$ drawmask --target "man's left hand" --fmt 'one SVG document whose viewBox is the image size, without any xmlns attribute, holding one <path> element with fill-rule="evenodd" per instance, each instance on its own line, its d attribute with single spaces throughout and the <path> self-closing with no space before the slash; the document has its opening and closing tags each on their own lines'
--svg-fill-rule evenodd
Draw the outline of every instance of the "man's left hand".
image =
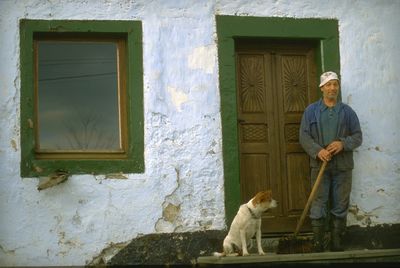
<svg viewBox="0 0 400 268">
<path fill-rule="evenodd" d="M 340 141 L 335 141 L 333 142 L 327 146 L 326 150 L 328 150 L 332 155 L 336 155 L 337 154 L 343 150 L 343 143 Z"/>
</svg>

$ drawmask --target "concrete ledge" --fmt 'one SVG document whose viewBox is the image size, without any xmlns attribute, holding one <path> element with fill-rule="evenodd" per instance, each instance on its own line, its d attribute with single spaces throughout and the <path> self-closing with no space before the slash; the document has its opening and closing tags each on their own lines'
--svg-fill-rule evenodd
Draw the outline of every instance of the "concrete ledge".
<svg viewBox="0 0 400 268">
<path fill-rule="evenodd" d="M 132 240 L 110 259 L 100 255 L 103 264 L 108 266 L 121 265 L 196 265 L 202 263 L 221 264 L 226 263 L 241 264 L 249 267 L 262 266 L 291 265 L 296 265 L 301 262 L 308 263 L 365 262 L 375 262 L 390 261 L 394 264 L 400 263 L 400 256 L 397 252 L 393 257 L 391 251 L 380 251 L 384 249 L 400 249 L 400 224 L 384 225 L 364 228 L 358 227 L 347 227 L 346 238 L 344 242 L 345 252 L 341 253 L 326 252 L 322 253 L 313 253 L 311 257 L 306 254 L 280 254 L 276 254 L 279 241 L 283 234 L 278 234 L 262 238 L 262 247 L 268 256 L 259 256 L 255 254 L 248 257 L 235 257 L 231 260 L 227 257 L 219 259 L 211 256 L 214 252 L 221 252 L 223 240 L 228 230 L 208 230 L 192 232 L 172 233 L 160 233 L 143 235 Z M 256 252 L 254 238 L 249 250 L 252 254 Z M 326 245 L 329 249 L 329 232 L 326 236 Z M 308 232 L 301 235 L 312 236 Z M 398 262 L 394 263 L 395 258 Z"/>
<path fill-rule="evenodd" d="M 248 256 L 232 257 L 221 257 L 207 256 L 197 258 L 197 263 L 201 265 L 204 264 L 243 264 L 254 263 L 252 264 L 261 263 L 277 263 L 300 262 L 361 262 L 365 261 L 380 262 L 400 262 L 400 249 L 386 249 L 370 250 L 364 249 L 366 250 L 355 250 L 340 252 L 305 253 L 303 254 L 283 254 L 267 253 L 266 255 L 262 256 L 256 254 Z"/>
</svg>

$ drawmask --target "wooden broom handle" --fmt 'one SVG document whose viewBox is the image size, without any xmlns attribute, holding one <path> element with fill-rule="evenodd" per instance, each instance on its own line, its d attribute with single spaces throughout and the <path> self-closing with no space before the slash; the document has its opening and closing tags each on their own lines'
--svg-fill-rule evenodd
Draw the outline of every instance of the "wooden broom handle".
<svg viewBox="0 0 400 268">
<path fill-rule="evenodd" d="M 318 175 L 311 192 L 305 207 L 298 223 L 296 229 L 294 233 L 294 236 L 298 236 L 297 235 L 305 219 L 306 215 L 318 189 L 323 176 L 324 171 L 326 167 L 327 163 L 326 161 L 323 161 L 322 165 L 319 171 Z"/>
</svg>

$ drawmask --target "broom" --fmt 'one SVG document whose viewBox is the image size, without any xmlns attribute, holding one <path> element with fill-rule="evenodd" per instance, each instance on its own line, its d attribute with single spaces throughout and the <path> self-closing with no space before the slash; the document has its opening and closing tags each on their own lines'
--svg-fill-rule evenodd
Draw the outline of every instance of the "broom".
<svg viewBox="0 0 400 268">
<path fill-rule="evenodd" d="M 328 162 L 324 161 L 319 171 L 318 175 L 311 192 L 305 207 L 303 211 L 294 233 L 292 236 L 287 236 L 280 239 L 278 246 L 277 254 L 281 254 L 304 253 L 309 253 L 313 251 L 312 246 L 312 239 L 303 237 L 297 237 L 297 235 L 304 222 L 305 218 L 311 204 L 314 199 L 316 193 L 320 183 L 322 179 L 322 176 L 326 167 L 327 163 Z"/>
</svg>

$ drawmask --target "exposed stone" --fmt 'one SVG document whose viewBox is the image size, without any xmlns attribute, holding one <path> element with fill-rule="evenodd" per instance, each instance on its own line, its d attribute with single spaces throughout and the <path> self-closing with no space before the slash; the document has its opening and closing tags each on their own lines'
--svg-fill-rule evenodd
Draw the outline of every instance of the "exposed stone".
<svg viewBox="0 0 400 268">
<path fill-rule="evenodd" d="M 195 264 L 198 257 L 212 255 L 213 252 L 222 250 L 222 242 L 227 232 L 225 231 L 211 230 L 209 231 L 204 231 L 180 233 L 174 233 L 152 234 L 143 236 L 133 240 L 123 249 L 116 254 L 106 265 L 158 265 L 181 264 Z"/>
<path fill-rule="evenodd" d="M 104 266 L 114 255 L 128 244 L 129 243 L 116 243 L 118 244 L 111 243 L 110 246 L 102 250 L 102 251 L 98 256 L 94 257 L 92 261 L 87 265 L 91 266 Z"/>
<path fill-rule="evenodd" d="M 163 211 L 163 216 L 165 219 L 166 220 L 170 222 L 174 222 L 179 213 L 180 209 L 180 205 L 176 206 L 170 203 L 169 203 L 165 209 Z"/>
<path fill-rule="evenodd" d="M 390 225 L 388 224 L 378 225 L 379 226 L 369 227 L 364 228 L 357 226 L 353 226 L 347 227 L 346 235 L 344 240 L 345 248 L 354 249 L 360 248 L 365 249 L 379 249 L 400 248 L 400 224 L 396 224 Z"/>
</svg>

